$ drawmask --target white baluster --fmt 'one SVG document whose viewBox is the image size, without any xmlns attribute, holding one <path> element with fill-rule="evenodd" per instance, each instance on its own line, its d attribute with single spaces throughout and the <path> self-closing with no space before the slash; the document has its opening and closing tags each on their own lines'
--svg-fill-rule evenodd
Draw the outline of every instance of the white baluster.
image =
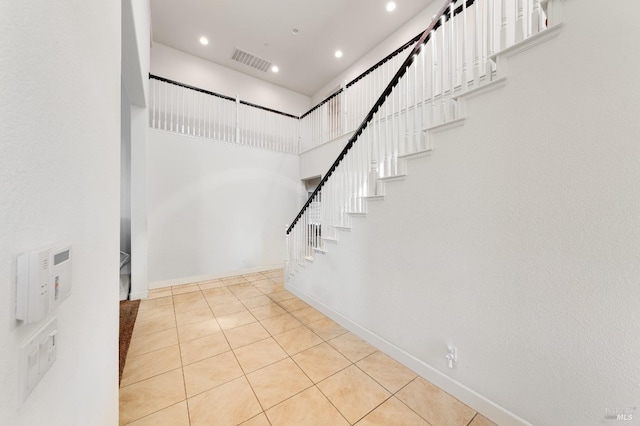
<svg viewBox="0 0 640 426">
<path fill-rule="evenodd" d="M 431 95 L 430 122 L 430 126 L 433 126 L 435 123 L 437 118 L 436 109 L 436 103 L 435 99 L 437 90 L 436 88 L 437 80 L 438 63 L 437 58 L 437 35 L 436 31 L 432 30 L 431 33 L 430 43 L 431 47 L 432 58 L 431 63 L 431 79 L 430 83 Z"/>
<path fill-rule="evenodd" d="M 474 19 L 473 40 L 474 38 L 473 67 L 473 74 L 474 84 L 477 88 L 480 82 L 480 70 L 481 50 L 481 46 L 480 42 L 482 38 L 481 27 L 481 14 L 479 10 L 480 5 L 478 0 L 476 2 L 473 8 Z"/>
<path fill-rule="evenodd" d="M 453 96 L 454 95 L 456 67 L 456 38 L 454 12 L 454 2 L 450 2 L 449 24 L 450 34 L 448 42 L 449 70 L 449 81 L 448 112 L 450 119 L 455 119 L 455 114 Z"/>
<path fill-rule="evenodd" d="M 467 45 L 467 0 L 462 0 L 462 30 L 461 53 L 461 91 L 463 92 L 466 90 L 468 82 L 467 73 L 468 68 L 467 51 L 466 47 Z"/>
<path fill-rule="evenodd" d="M 524 40 L 525 31 L 524 12 L 524 6 L 523 4 L 524 0 L 517 0 L 517 11 L 515 29 L 515 33 L 514 40 L 516 43 Z"/>
<path fill-rule="evenodd" d="M 544 28 L 544 19 L 540 0 L 533 0 L 532 17 L 531 16 L 532 28 L 532 33 L 535 34 L 543 30 Z"/>
<path fill-rule="evenodd" d="M 445 83 L 446 79 L 445 70 L 445 57 L 447 50 L 447 41 L 445 25 L 445 16 L 443 15 L 440 19 L 441 25 L 439 29 L 441 36 L 440 62 L 441 66 L 440 79 L 440 114 L 442 122 L 446 122 L 448 118 L 447 114 L 446 101 L 446 94 Z"/>
<path fill-rule="evenodd" d="M 492 76 L 493 68 L 492 62 L 489 58 L 494 52 L 494 10 L 493 6 L 494 0 L 487 0 L 486 4 L 487 14 L 487 22 L 486 26 L 487 34 L 487 56 L 485 65 L 486 67 L 486 82 L 490 81 Z"/>
<path fill-rule="evenodd" d="M 501 10 L 500 14 L 501 18 L 500 37 L 500 44 L 499 49 L 502 50 L 507 47 L 507 30 L 508 32 L 507 25 L 507 0 L 501 0 Z"/>
</svg>

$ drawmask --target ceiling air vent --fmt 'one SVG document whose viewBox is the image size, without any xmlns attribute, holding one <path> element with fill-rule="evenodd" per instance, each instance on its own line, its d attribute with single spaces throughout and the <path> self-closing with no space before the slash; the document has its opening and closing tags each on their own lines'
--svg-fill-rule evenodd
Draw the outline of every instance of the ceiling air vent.
<svg viewBox="0 0 640 426">
<path fill-rule="evenodd" d="M 255 69 L 265 72 L 269 70 L 272 65 L 269 61 L 265 60 L 245 51 L 241 50 L 236 47 L 232 55 L 232 59 Z"/>
</svg>

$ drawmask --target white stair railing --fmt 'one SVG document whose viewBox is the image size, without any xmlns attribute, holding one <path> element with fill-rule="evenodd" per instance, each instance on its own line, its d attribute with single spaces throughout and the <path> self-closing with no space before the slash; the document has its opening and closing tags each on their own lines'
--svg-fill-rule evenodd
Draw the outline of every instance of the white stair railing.
<svg viewBox="0 0 640 426">
<path fill-rule="evenodd" d="M 155 129 L 204 138 L 291 153 L 299 153 L 299 117 L 255 105 L 226 96 L 191 87 L 152 75 L 149 82 L 150 103 L 149 112 L 149 127 Z"/>
<path fill-rule="evenodd" d="M 390 61 L 389 65 L 373 71 L 335 96 L 344 98 L 341 105 L 346 105 L 345 133 L 356 131 L 287 231 L 287 268 L 289 275 L 317 253 L 327 252 L 327 242 L 337 240 L 339 229 L 351 227 L 352 216 L 366 214 L 366 199 L 383 195 L 382 183 L 386 179 L 404 176 L 403 157 L 429 151 L 431 147 L 427 135 L 428 129 L 460 119 L 461 113 L 457 100 L 459 94 L 491 82 L 495 77 L 495 64 L 491 59 L 493 54 L 541 31 L 547 27 L 545 7 L 547 3 L 536 0 L 454 0 L 443 6 L 419 41 L 410 50 L 409 56 L 401 64 Z M 307 134 L 303 132 L 303 150 L 315 145 L 304 140 Z M 355 128 L 352 119 L 360 122 Z"/>
</svg>

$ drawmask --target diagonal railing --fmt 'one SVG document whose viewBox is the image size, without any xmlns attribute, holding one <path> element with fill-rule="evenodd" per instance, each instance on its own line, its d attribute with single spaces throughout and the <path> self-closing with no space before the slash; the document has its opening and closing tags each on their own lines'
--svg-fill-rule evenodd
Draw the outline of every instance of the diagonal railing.
<svg viewBox="0 0 640 426">
<path fill-rule="evenodd" d="M 429 131 L 445 124 L 459 121 L 462 117 L 457 96 L 492 81 L 495 77 L 495 64 L 491 58 L 495 53 L 546 28 L 546 15 L 541 0 L 450 0 L 440 8 L 429 26 L 422 34 L 398 69 L 391 75 L 388 70 L 373 76 L 373 86 L 383 86 L 383 89 L 327 172 L 287 229 L 287 264 L 290 274 L 297 265 L 313 258 L 314 252 L 326 252 L 326 241 L 337 241 L 337 230 L 351 227 L 351 217 L 366 213 L 366 200 L 383 195 L 384 180 L 404 176 L 404 158 L 430 151 Z"/>
</svg>

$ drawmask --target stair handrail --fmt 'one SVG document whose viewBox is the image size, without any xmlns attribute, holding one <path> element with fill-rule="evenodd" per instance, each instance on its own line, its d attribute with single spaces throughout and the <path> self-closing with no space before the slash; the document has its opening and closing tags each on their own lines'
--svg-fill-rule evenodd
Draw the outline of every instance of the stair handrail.
<svg viewBox="0 0 640 426">
<path fill-rule="evenodd" d="M 352 147 L 371 121 L 374 115 L 384 103 L 386 99 L 391 93 L 413 62 L 415 57 L 430 38 L 430 33 L 441 26 L 441 19 L 444 15 L 446 21 L 448 12 L 455 4 L 456 0 L 447 0 L 433 19 L 431 23 L 422 34 L 405 60 L 361 123 L 349 139 L 347 143 L 318 185 L 299 212 L 286 231 L 287 236 L 291 232 L 306 210 Z M 466 0 L 466 7 L 471 6 L 475 0 Z M 456 10 L 451 10 L 452 15 L 454 16 L 459 12 Z"/>
</svg>

